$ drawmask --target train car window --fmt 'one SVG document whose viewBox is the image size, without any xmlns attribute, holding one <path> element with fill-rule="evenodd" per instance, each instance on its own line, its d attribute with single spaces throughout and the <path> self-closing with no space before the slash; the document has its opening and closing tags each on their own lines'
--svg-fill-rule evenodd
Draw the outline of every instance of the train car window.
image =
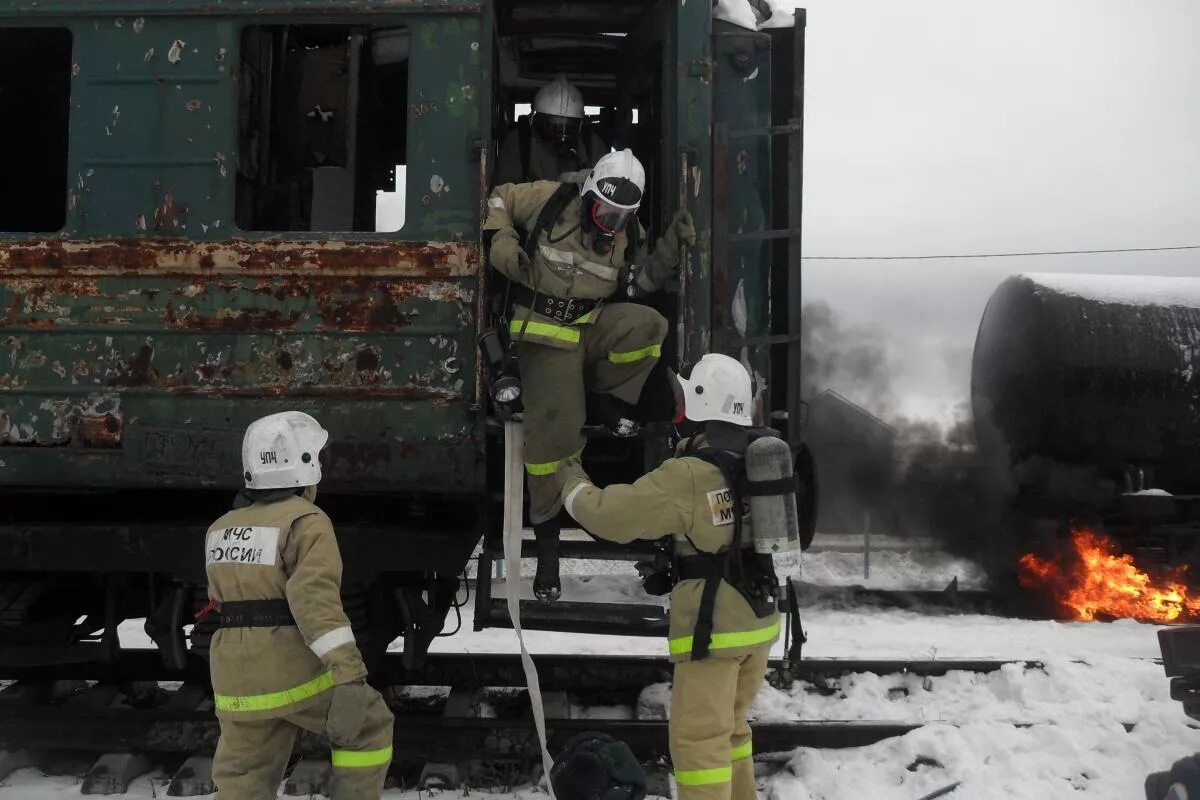
<svg viewBox="0 0 1200 800">
<path fill-rule="evenodd" d="M 409 51 L 408 31 L 341 25 L 250 26 L 242 33 L 239 87 L 239 148 L 236 218 L 242 230 L 355 232 L 396 231 L 403 227 Z"/>
<path fill-rule="evenodd" d="M 51 232 L 61 230 L 66 222 L 67 175 L 72 61 L 72 33 L 66 28 L 0 28 L 0 107 L 4 122 L 0 127 L 0 153 L 4 153 L 4 176 L 0 184 L 0 232 Z"/>
</svg>

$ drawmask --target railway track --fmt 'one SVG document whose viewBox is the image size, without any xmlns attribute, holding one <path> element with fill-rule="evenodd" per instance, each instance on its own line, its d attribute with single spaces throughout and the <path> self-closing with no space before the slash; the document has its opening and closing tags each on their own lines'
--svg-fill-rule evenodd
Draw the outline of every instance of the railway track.
<svg viewBox="0 0 1200 800">
<path fill-rule="evenodd" d="M 202 661 L 185 671 L 164 671 L 153 651 L 133 652 L 99 670 L 96 664 L 59 665 L 53 669 L 4 669 L 3 677 L 13 681 L 0 692 L 0 780 L 12 769 L 27 765 L 82 774 L 84 793 L 122 794 L 136 776 L 155 771 L 169 779 L 169 797 L 211 793 L 210 759 L 218 734 Z M 432 654 L 420 668 L 407 667 L 400 653 L 388 657 L 376 673 L 396 717 L 392 778 L 401 786 L 510 785 L 513 780 L 528 780 L 538 751 L 519 659 L 511 655 Z M 535 657 L 541 677 L 552 749 L 579 730 L 602 730 L 627 742 L 643 762 L 662 764 L 667 753 L 667 723 L 662 709 L 638 703 L 644 688 L 670 680 L 670 663 L 655 657 L 552 655 Z M 917 729 L 923 722 L 797 721 L 754 724 L 756 752 L 764 759 L 802 747 L 835 748 L 864 746 Z M 1014 662 L 1035 670 L 1041 663 L 992 660 L 922 661 L 808 660 L 784 672 L 780 663 L 772 663 L 773 679 L 789 683 L 793 678 L 826 685 L 849 673 L 941 675 L 958 670 L 987 674 Z M 304 795 L 319 791 L 327 775 L 327 746 L 319 739 L 304 733 L 298 741 L 287 793 Z"/>
</svg>

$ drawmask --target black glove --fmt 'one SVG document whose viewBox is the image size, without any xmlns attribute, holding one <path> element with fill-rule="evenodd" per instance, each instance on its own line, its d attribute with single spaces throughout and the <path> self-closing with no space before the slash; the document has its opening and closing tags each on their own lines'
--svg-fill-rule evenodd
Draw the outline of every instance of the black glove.
<svg viewBox="0 0 1200 800">
<path fill-rule="evenodd" d="M 585 732 L 577 735 L 567 742 L 552 767 L 550 781 L 557 800 L 642 800 L 646 793 L 646 778 L 641 766 L 627 745 L 606 734 L 597 732 Z"/>
<path fill-rule="evenodd" d="M 643 589 L 648 595 L 659 596 L 669 594 L 674 585 L 672 562 L 669 558 L 659 555 L 652 560 L 636 562 L 635 566 L 641 578 Z"/>
</svg>

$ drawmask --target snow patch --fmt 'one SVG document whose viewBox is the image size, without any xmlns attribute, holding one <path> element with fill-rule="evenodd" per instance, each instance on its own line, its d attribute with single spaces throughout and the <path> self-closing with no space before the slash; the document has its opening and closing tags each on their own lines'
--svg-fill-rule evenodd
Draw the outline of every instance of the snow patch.
<svg viewBox="0 0 1200 800">
<path fill-rule="evenodd" d="M 1200 307 L 1200 278 L 1135 275 L 1109 275 L 1042 273 L 1025 273 L 1021 275 L 1038 285 L 1060 293 L 1098 302 L 1128 305 L 1147 305 Z"/>
<path fill-rule="evenodd" d="M 750 30 L 758 30 L 773 28 L 793 27 L 795 23 L 794 8 L 777 0 L 766 0 L 753 7 L 748 0 L 718 0 L 713 11 L 713 17 Z"/>
</svg>

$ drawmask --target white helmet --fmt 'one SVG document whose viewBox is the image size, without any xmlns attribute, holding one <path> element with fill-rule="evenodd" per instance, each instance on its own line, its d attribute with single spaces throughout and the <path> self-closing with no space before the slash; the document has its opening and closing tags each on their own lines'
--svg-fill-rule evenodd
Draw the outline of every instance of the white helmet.
<svg viewBox="0 0 1200 800">
<path fill-rule="evenodd" d="M 567 81 L 565 77 L 560 75 L 552 82 L 542 87 L 535 96 L 532 106 L 533 110 L 532 123 L 534 130 L 542 137 L 548 140 L 573 143 L 579 136 L 585 111 L 583 98 L 579 90 Z"/>
<path fill-rule="evenodd" d="M 688 419 L 698 422 L 717 420 L 748 427 L 753 425 L 752 410 L 752 385 L 750 375 L 740 362 L 726 355 L 710 353 L 703 356 L 693 369 L 689 379 L 678 376 L 684 394 L 684 414 Z"/>
<path fill-rule="evenodd" d="M 590 221 L 608 233 L 623 229 L 627 220 L 638 208 L 642 200 L 646 179 L 644 167 L 630 149 L 607 153 L 598 160 L 581 188 L 585 214 L 590 214 Z"/>
<path fill-rule="evenodd" d="M 311 486 L 319 483 L 322 476 L 318 455 L 329 439 L 329 434 L 311 415 L 297 411 L 287 411 L 260 418 L 249 425 L 243 438 L 242 452 L 245 486 L 250 489 L 273 489 Z"/>
</svg>

